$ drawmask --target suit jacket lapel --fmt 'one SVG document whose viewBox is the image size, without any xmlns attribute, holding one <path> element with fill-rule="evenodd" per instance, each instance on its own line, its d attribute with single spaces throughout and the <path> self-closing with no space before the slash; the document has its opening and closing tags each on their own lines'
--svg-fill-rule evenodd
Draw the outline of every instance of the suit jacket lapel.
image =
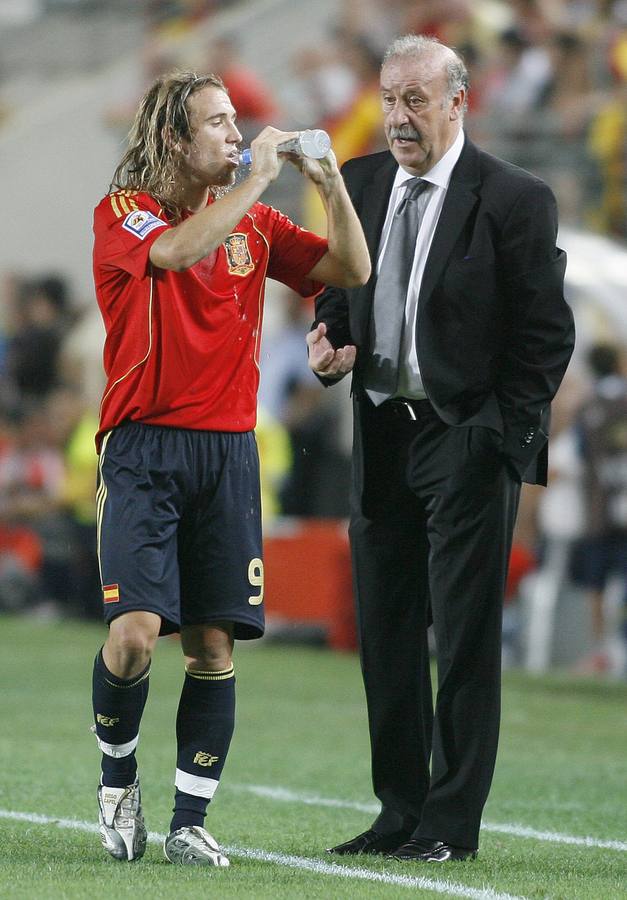
<svg viewBox="0 0 627 900">
<path fill-rule="evenodd" d="M 427 260 L 422 281 L 419 299 L 419 307 L 423 306 L 429 299 L 441 275 L 457 239 L 470 213 L 478 200 L 478 189 L 480 184 L 479 171 L 479 156 L 477 148 L 466 138 L 461 155 L 453 171 Z"/>
<path fill-rule="evenodd" d="M 364 346 L 367 340 L 376 276 L 376 267 L 380 238 L 388 206 L 390 194 L 398 166 L 391 153 L 381 167 L 377 169 L 370 181 L 363 185 L 363 192 L 359 212 L 360 218 L 370 253 L 372 264 L 372 271 L 369 281 L 353 294 L 353 336 L 357 343 Z"/>
<path fill-rule="evenodd" d="M 367 241 L 374 267 L 376 263 L 381 233 L 385 219 L 391 191 L 398 165 L 391 155 L 374 174 L 371 182 L 364 186 L 364 199 L 362 217 L 362 224 L 365 236 Z"/>
</svg>

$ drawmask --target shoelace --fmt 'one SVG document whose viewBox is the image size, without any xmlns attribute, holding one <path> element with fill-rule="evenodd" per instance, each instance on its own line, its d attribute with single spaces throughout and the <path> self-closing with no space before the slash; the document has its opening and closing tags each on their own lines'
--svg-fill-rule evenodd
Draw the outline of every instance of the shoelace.
<svg viewBox="0 0 627 900">
<path fill-rule="evenodd" d="M 203 831 L 199 826 L 191 826 L 189 830 L 186 834 L 177 837 L 177 843 L 181 842 L 186 846 L 194 849 L 201 850 L 207 847 L 213 852 L 217 852 Z"/>
<path fill-rule="evenodd" d="M 138 813 L 139 807 L 139 800 L 134 794 L 133 788 L 128 788 L 126 793 L 122 797 L 118 806 L 118 810 L 114 818 L 114 822 L 121 826 L 129 826 Z"/>
</svg>

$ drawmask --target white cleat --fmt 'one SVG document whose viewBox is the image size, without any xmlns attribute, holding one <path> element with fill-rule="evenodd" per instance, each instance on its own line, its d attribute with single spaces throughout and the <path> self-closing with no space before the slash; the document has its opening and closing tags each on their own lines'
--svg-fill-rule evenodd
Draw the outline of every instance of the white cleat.
<svg viewBox="0 0 627 900">
<path fill-rule="evenodd" d="M 166 859 L 172 863 L 186 865 L 201 865 L 227 867 L 231 864 L 228 859 L 222 852 L 217 842 L 205 829 L 199 826 L 185 826 L 169 834 L 164 840 L 164 852 Z"/>
<path fill-rule="evenodd" d="M 147 834 L 142 813 L 140 788 L 138 779 L 133 784 L 122 788 L 117 788 L 100 785 L 98 791 L 100 834 L 103 847 L 117 860 L 130 861 L 141 858 L 145 852 L 147 840 Z"/>
</svg>

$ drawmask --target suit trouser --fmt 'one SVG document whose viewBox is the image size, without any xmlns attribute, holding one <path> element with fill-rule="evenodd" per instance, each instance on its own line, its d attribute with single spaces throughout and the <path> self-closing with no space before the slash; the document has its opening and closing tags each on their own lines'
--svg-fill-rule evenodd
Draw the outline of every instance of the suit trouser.
<svg viewBox="0 0 627 900">
<path fill-rule="evenodd" d="M 374 792 L 382 803 L 382 813 L 377 822 L 383 831 L 415 827 L 415 837 L 440 839 L 462 847 L 477 848 L 481 816 L 494 771 L 499 731 L 502 605 L 520 486 L 499 452 L 499 434 L 484 426 L 450 427 L 431 414 L 415 423 L 404 422 L 384 408 L 370 413 L 366 476 L 367 518 L 361 511 L 352 516 L 350 530 L 361 662 L 368 707 Z M 436 645 L 438 689 L 433 709 L 427 629 L 432 618 Z"/>
</svg>

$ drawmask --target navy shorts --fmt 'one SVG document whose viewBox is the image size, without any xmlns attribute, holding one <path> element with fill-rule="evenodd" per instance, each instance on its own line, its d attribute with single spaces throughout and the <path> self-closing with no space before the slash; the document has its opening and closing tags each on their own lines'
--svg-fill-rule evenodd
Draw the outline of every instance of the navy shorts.
<svg viewBox="0 0 627 900">
<path fill-rule="evenodd" d="M 236 639 L 259 638 L 264 632 L 262 543 L 258 453 L 254 433 L 199 431 L 130 423 L 117 427 L 107 434 L 101 451 L 97 495 L 98 549 L 106 623 L 129 611 L 151 611 L 162 617 L 161 635 L 179 631 L 181 626 L 215 622 L 233 622 Z"/>
</svg>

